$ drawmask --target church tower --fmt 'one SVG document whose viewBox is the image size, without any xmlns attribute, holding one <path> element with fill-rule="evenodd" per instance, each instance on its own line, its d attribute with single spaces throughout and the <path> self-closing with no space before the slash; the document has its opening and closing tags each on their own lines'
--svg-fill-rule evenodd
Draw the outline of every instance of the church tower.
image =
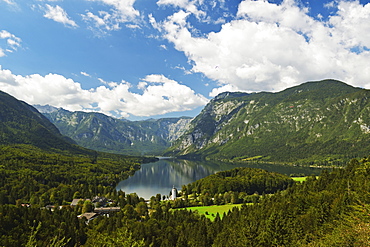
<svg viewBox="0 0 370 247">
<path fill-rule="evenodd" d="M 171 193 L 171 198 L 172 200 L 176 200 L 177 196 L 177 189 L 173 186 Z"/>
</svg>

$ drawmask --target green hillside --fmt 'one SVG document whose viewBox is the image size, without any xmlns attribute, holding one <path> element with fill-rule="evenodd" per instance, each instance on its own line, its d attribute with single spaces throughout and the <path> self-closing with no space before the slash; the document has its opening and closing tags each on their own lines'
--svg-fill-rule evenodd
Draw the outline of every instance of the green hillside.
<svg viewBox="0 0 370 247">
<path fill-rule="evenodd" d="M 73 141 L 61 135 L 56 127 L 33 107 L 23 102 L 19 101 L 13 97 L 5 93 L 0 91 L 0 144 L 4 145 L 11 144 L 28 144 L 36 146 L 40 148 L 47 149 L 71 150 L 76 149 L 73 145 Z"/>
<path fill-rule="evenodd" d="M 192 157 L 206 157 L 210 159 L 243 161 L 241 160 L 250 160 L 256 157 L 265 161 L 293 163 L 299 163 L 334 164 L 353 157 L 361 157 L 367 154 L 370 147 L 369 139 L 370 135 L 370 91 L 350 86 L 342 82 L 331 80 L 325 80 L 316 82 L 310 82 L 276 93 L 260 92 L 262 93 L 244 94 L 224 93 L 214 98 L 191 123 L 189 130 L 168 150 L 168 154 L 174 153 L 179 156 Z"/>
<path fill-rule="evenodd" d="M 0 92 L 0 200 L 0 204 L 15 204 L 16 200 L 28 202 L 32 201 L 35 205 L 44 206 L 48 203 L 62 204 L 63 201 L 70 201 L 74 193 L 78 192 L 83 196 L 93 196 L 100 193 L 114 190 L 114 184 L 134 173 L 135 170 L 139 169 L 142 162 L 152 160 L 148 158 L 118 155 L 99 152 L 78 146 L 69 139 L 61 135 L 56 127 L 33 107 L 5 93 Z"/>
</svg>

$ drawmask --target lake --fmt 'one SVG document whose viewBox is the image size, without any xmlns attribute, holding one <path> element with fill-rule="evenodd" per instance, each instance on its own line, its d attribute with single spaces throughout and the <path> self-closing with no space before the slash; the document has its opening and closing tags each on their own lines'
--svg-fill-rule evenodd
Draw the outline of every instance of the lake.
<svg viewBox="0 0 370 247">
<path fill-rule="evenodd" d="M 322 169 L 318 169 L 306 167 L 299 167 L 265 164 L 238 164 L 215 162 L 166 159 L 160 159 L 159 161 L 140 165 L 141 169 L 135 172 L 135 174 L 127 179 L 122 181 L 117 185 L 116 189 L 124 191 L 126 194 L 133 193 L 137 193 L 139 197 L 147 199 L 157 194 L 168 195 L 173 186 L 181 190 L 182 185 L 186 185 L 197 180 L 220 171 L 229 170 L 241 166 L 245 167 L 260 168 L 289 175 L 292 174 L 319 175 Z"/>
</svg>

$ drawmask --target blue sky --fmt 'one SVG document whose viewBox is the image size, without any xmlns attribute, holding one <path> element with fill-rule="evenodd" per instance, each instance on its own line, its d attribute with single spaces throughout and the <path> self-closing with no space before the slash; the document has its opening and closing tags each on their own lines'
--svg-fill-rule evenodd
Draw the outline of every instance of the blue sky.
<svg viewBox="0 0 370 247">
<path fill-rule="evenodd" d="M 111 116 L 135 119 L 180 116 L 195 116 L 211 98 L 224 91 L 243 91 L 248 92 L 277 91 L 309 81 L 329 78 L 338 79 L 354 86 L 370 89 L 370 1 L 322 1 L 312 0 L 308 1 L 190 0 L 0 0 L 0 89 L 30 104 L 52 105 L 74 111 L 80 110 L 101 112 Z"/>
</svg>

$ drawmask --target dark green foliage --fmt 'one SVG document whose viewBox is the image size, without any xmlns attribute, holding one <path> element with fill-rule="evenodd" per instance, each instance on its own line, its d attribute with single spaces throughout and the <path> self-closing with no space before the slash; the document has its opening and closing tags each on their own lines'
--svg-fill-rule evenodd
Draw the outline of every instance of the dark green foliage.
<svg viewBox="0 0 370 247">
<path fill-rule="evenodd" d="M 336 169 L 331 172 L 324 171 L 318 179 L 314 176 L 308 178 L 305 182 L 292 184 L 289 188 L 271 195 L 262 195 L 260 201 L 251 205 L 243 205 L 240 209 L 236 207 L 221 218 L 217 215 L 213 222 L 203 216 L 188 210 L 170 210 L 170 202 L 155 199 L 151 213 L 147 214 L 144 204 L 135 194 L 129 195 L 119 192 L 113 196 L 123 206 L 121 211 L 109 217 L 100 217 L 90 222 L 88 226 L 77 220 L 75 211 L 68 211 L 68 208 L 54 212 L 46 210 L 5 205 L 0 207 L 0 221 L 2 228 L 0 245 L 11 246 L 18 246 L 28 240 L 31 235 L 30 228 L 37 226 L 37 222 L 41 222 L 45 230 L 36 235 L 36 240 L 43 246 L 55 238 L 55 233 L 60 233 L 65 239 L 59 238 L 58 241 L 68 241 L 66 246 L 81 243 L 85 246 L 118 246 L 128 244 L 139 246 L 318 246 L 367 246 L 369 242 L 370 208 L 370 160 L 366 158 L 359 160 L 352 160 L 345 169 Z M 258 170 L 253 171 L 235 169 L 224 173 L 220 177 L 237 176 L 264 173 Z M 72 227 L 65 227 L 53 228 L 57 226 L 63 226 L 64 222 Z M 36 214 L 36 223 L 32 222 Z"/>
<path fill-rule="evenodd" d="M 72 156 L 44 151 L 38 148 L 27 145 L 11 145 L 7 146 L 0 146 L 0 204 L 9 203 L 15 204 L 16 199 L 20 199 L 24 202 L 31 202 L 43 206 L 47 204 L 62 204 L 63 201 L 70 201 L 76 191 L 80 196 L 90 198 L 98 193 L 104 193 L 114 190 L 113 186 L 123 179 L 127 177 L 140 167 L 141 158 L 129 157 L 111 154 L 98 153 L 97 157 L 85 156 Z M 91 161 L 96 158 L 95 162 Z"/>
<path fill-rule="evenodd" d="M 148 217 L 139 221 L 132 218 L 129 213 L 123 214 L 93 222 L 89 227 L 93 233 L 98 229 L 103 231 L 99 233 L 108 236 L 110 231 L 103 227 L 97 228 L 99 226 L 117 225 L 118 232 L 125 231 L 130 232 L 132 237 L 138 241 L 144 239 L 146 246 L 302 246 L 368 246 L 370 239 L 370 181 L 370 161 L 366 158 L 360 161 L 352 160 L 346 169 L 336 169 L 331 172 L 325 171 L 318 179 L 314 176 L 309 178 L 304 183 L 295 183 L 286 190 L 278 192 L 273 195 L 263 195 L 259 203 L 251 205 L 243 205 L 240 209 L 235 207 L 220 219 L 219 214 L 212 223 L 205 217 L 188 210 L 169 210 L 169 201 L 155 207 L 155 211 Z M 93 243 L 99 234 L 90 237 L 88 243 Z M 235 170 L 225 175 L 237 174 Z M 120 225 L 123 220 L 124 226 Z M 115 234 L 114 229 L 111 233 Z"/>
<path fill-rule="evenodd" d="M 191 128 L 168 150 L 167 155 L 174 153 L 179 156 L 194 158 L 202 157 L 207 159 L 222 160 L 249 161 L 256 157 L 261 161 L 299 164 L 332 165 L 336 166 L 341 165 L 351 158 L 366 155 L 370 147 L 368 140 L 370 135 L 370 91 L 353 87 L 341 82 L 333 80 L 326 80 L 317 82 L 310 82 L 276 93 L 268 93 L 240 94 L 228 93 L 221 97 L 214 98 L 191 123 Z"/>
<path fill-rule="evenodd" d="M 189 194 L 193 192 L 205 194 L 208 193 L 212 195 L 228 192 L 230 191 L 235 192 L 244 192 L 248 194 L 252 194 L 273 193 L 277 191 L 286 189 L 289 185 L 293 184 L 293 180 L 288 176 L 273 172 L 269 172 L 263 169 L 245 168 L 236 168 L 231 170 L 219 172 L 196 181 L 188 185 L 186 190 Z"/>
<path fill-rule="evenodd" d="M 0 205 L 0 246 L 26 246 L 26 242 L 30 246 L 53 246 L 51 244 L 62 240 L 68 246 L 73 246 L 83 244 L 87 240 L 86 231 L 86 225 L 84 221 L 78 219 L 76 214 L 72 208 L 67 207 L 61 210 L 57 209 L 53 212 L 49 210 L 41 210 L 38 208 L 32 208 L 10 205 Z"/>
<path fill-rule="evenodd" d="M 312 177 L 302 184 L 298 183 L 291 187 L 286 191 L 276 194 L 270 198 L 262 200 L 259 204 L 242 208 L 239 212 L 232 212 L 223 219 L 224 231 L 218 235 L 215 241 L 215 246 L 228 246 L 236 240 L 232 236 L 236 232 L 249 237 L 239 239 L 243 246 L 360 246 L 366 246 L 369 242 L 369 225 L 370 221 L 369 210 L 370 197 L 368 192 L 370 188 L 368 181 L 370 176 L 369 162 L 364 159 L 362 164 L 353 160 L 346 169 L 336 170 L 330 173 L 324 172 L 319 179 Z M 350 233 L 351 226 L 355 231 Z"/>
</svg>

